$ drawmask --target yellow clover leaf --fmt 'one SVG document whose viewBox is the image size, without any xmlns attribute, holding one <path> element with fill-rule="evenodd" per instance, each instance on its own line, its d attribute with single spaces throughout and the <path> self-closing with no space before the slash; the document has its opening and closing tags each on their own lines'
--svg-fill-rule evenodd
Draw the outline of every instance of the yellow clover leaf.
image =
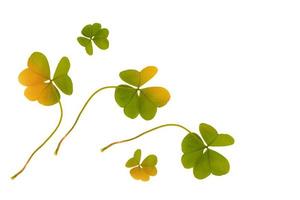
<svg viewBox="0 0 300 200">
<path fill-rule="evenodd" d="M 37 101 L 41 104 L 47 106 L 54 105 L 60 101 L 60 94 L 57 87 L 64 93 L 68 95 L 71 95 L 73 91 L 72 79 L 68 76 L 68 72 L 70 67 L 70 63 L 68 58 L 66 57 L 61 58 L 54 75 L 53 79 L 50 78 L 50 69 L 48 61 L 45 55 L 39 52 L 35 52 L 31 54 L 28 60 L 28 68 L 22 71 L 19 76 L 19 80 L 21 84 L 27 87 L 24 92 L 24 94 L 29 100 L 33 101 Z M 55 84 L 54 86 L 53 81 Z"/>
<path fill-rule="evenodd" d="M 148 181 L 150 178 L 150 176 L 155 176 L 157 173 L 156 165 L 157 163 L 157 157 L 154 155 L 153 154 L 149 155 L 140 163 L 141 155 L 141 151 L 142 150 L 138 149 L 134 152 L 134 156 L 127 161 L 125 166 L 129 168 L 133 168 L 130 171 L 131 176 L 135 179 L 137 180 Z"/>
</svg>

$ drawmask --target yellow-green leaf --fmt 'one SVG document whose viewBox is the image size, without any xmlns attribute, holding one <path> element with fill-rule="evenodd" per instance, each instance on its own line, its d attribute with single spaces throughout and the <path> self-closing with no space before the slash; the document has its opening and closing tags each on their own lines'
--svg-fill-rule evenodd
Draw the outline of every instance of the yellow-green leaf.
<svg viewBox="0 0 300 200">
<path fill-rule="evenodd" d="M 234 144 L 234 138 L 228 134 L 218 134 L 217 138 L 209 145 L 212 146 L 228 146 Z"/>
<path fill-rule="evenodd" d="M 28 68 L 30 69 L 37 74 L 38 74 L 47 80 L 51 79 L 50 78 L 50 70 L 48 61 L 45 55 L 40 52 L 33 52 L 28 60 Z"/>
<path fill-rule="evenodd" d="M 196 178 L 199 179 L 203 179 L 207 177 L 211 174 L 210 164 L 209 161 L 208 152 L 206 151 L 200 158 L 195 165 L 193 169 L 193 173 Z"/>
<path fill-rule="evenodd" d="M 207 150 L 210 166 L 212 174 L 219 176 L 224 175 L 228 173 L 230 169 L 230 165 L 227 159 L 223 156 L 217 152 L 210 149 Z"/>
<path fill-rule="evenodd" d="M 136 89 L 131 87 L 127 85 L 119 85 L 115 90 L 115 99 L 118 104 L 120 107 L 124 107 L 129 104 L 132 99 L 136 93 L 137 92 Z"/>
<path fill-rule="evenodd" d="M 139 149 L 137 149 L 134 153 L 133 157 L 131 158 L 127 161 L 125 166 L 129 168 L 136 166 L 140 164 L 141 154 L 141 150 Z"/>
<path fill-rule="evenodd" d="M 218 134 L 215 128 L 208 124 L 202 123 L 199 126 L 199 130 L 204 140 L 208 146 L 217 138 Z"/>
<path fill-rule="evenodd" d="M 90 39 L 85 48 L 87 54 L 89 55 L 93 55 L 93 48 L 91 40 Z"/>
<path fill-rule="evenodd" d="M 169 91 L 162 87 L 149 87 L 141 90 L 141 94 L 142 92 L 155 106 L 160 107 L 161 107 L 167 104 L 170 98 L 170 96 Z"/>
<path fill-rule="evenodd" d="M 141 164 L 142 167 L 154 167 L 157 163 L 157 157 L 155 155 L 151 154 L 152 155 L 149 155 L 145 158 Z"/>
<path fill-rule="evenodd" d="M 126 116 L 132 119 L 136 118 L 138 116 L 139 112 L 139 98 L 137 92 L 135 92 L 128 103 L 124 106 L 124 112 Z"/>
<path fill-rule="evenodd" d="M 139 104 L 139 111 L 142 118 L 146 120 L 150 120 L 153 119 L 157 111 L 157 107 L 142 93 L 140 93 Z"/>
<path fill-rule="evenodd" d="M 64 93 L 68 95 L 71 95 L 73 91 L 73 86 L 71 78 L 68 76 L 68 72 L 70 68 L 70 63 L 68 58 L 67 57 L 63 57 L 60 61 L 56 69 L 53 80 L 54 82 L 60 90 Z"/>
<path fill-rule="evenodd" d="M 147 82 L 154 77 L 158 70 L 157 69 L 155 66 L 150 66 L 146 67 L 143 69 L 142 70 L 140 73 L 140 81 L 139 86 L 141 86 L 145 84 Z"/>
<path fill-rule="evenodd" d="M 91 40 L 87 38 L 83 37 L 78 37 L 77 40 L 80 45 L 84 47 L 88 46 Z"/>
<path fill-rule="evenodd" d="M 140 74 L 139 76 L 139 71 L 131 69 L 130 70 L 126 70 L 121 72 L 120 73 L 119 75 L 122 80 L 131 85 L 134 86 L 138 87 L 139 85 L 139 80 L 140 82 L 139 78 Z"/>
<path fill-rule="evenodd" d="M 81 32 L 84 36 L 91 38 L 93 35 L 93 28 L 91 24 L 89 24 L 85 26 L 84 27 Z"/>
</svg>

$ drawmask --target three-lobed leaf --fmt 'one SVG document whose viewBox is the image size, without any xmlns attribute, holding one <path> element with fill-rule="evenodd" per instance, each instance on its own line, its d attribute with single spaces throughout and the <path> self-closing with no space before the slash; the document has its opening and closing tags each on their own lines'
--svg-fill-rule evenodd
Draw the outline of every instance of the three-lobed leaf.
<svg viewBox="0 0 300 200">
<path fill-rule="evenodd" d="M 52 80 L 60 90 L 66 94 L 71 94 L 73 89 L 72 82 L 70 78 L 67 74 L 69 70 L 70 66 L 69 61 L 67 57 L 63 57 L 60 61 L 56 69 L 53 80 L 50 77 L 50 69 L 48 61 L 45 55 L 40 52 L 35 52 L 31 54 L 28 60 L 28 67 L 20 73 L 19 78 L 20 83 L 27 87 L 24 92 L 24 94 L 29 100 L 34 101 L 38 101 L 40 104 L 48 106 L 53 105 L 59 102 L 60 98 L 60 94 L 57 88 L 53 85 Z"/>
<path fill-rule="evenodd" d="M 85 47 L 85 50 L 88 55 L 93 55 L 93 47 L 92 42 L 94 42 L 97 47 L 103 50 L 105 50 L 109 48 L 109 42 L 107 38 L 109 34 L 109 33 L 108 29 L 104 28 L 101 28 L 101 24 L 97 23 L 93 23 L 95 24 L 90 24 L 85 26 L 82 30 L 81 32 L 84 37 L 81 36 L 77 38 L 78 43 L 82 46 Z"/>
<path fill-rule="evenodd" d="M 203 123 L 199 125 L 199 129 L 202 137 L 206 144 L 204 143 L 199 135 L 195 133 L 190 133 L 184 137 L 181 146 L 183 154 L 181 160 L 182 163 L 185 168 L 193 168 L 193 172 L 195 177 L 199 179 L 203 179 L 207 177 L 211 174 L 219 176 L 223 175 L 229 172 L 230 168 L 229 162 L 224 156 L 208 147 L 213 146 L 226 146 L 230 145 L 234 143 L 234 139 L 228 134 L 219 134 L 214 127 L 208 124 Z"/>
<path fill-rule="evenodd" d="M 149 66 L 140 71 L 134 70 L 133 69 L 122 71 L 120 74 L 120 78 L 125 82 L 130 85 L 120 85 L 116 88 L 115 93 L 115 99 L 119 106 L 124 108 L 124 112 L 127 117 L 134 119 L 140 114 L 143 119 L 148 120 L 153 119 L 157 112 L 157 108 L 161 107 L 167 104 L 170 98 L 170 94 L 165 88 L 161 87 L 155 87 L 139 88 L 142 86 L 152 78 L 157 72 L 157 68 L 153 66 Z"/>
<path fill-rule="evenodd" d="M 131 168 L 130 173 L 133 178 L 137 180 L 148 181 L 150 178 L 150 176 L 154 176 L 157 174 L 157 170 L 155 166 L 156 166 L 157 162 L 157 158 L 156 156 L 152 154 L 147 156 L 142 162 L 140 165 L 141 154 L 141 150 L 139 149 L 138 149 L 134 152 L 134 156 L 127 161 L 126 163 L 126 167 Z"/>
</svg>

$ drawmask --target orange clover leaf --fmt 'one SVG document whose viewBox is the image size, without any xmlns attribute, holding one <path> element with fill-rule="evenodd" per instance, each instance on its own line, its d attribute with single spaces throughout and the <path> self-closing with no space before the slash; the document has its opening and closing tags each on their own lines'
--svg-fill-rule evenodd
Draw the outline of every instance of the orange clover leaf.
<svg viewBox="0 0 300 200">
<path fill-rule="evenodd" d="M 37 101 L 41 104 L 47 106 L 54 105 L 60 101 L 60 95 L 59 91 L 57 87 L 64 93 L 68 95 L 71 95 L 73 91 L 73 86 L 71 78 L 67 75 L 70 67 L 70 63 L 68 57 L 62 57 L 57 67 L 53 78 L 51 80 L 50 73 L 50 69 L 48 61 L 45 55 L 39 52 L 35 52 L 31 54 L 28 60 L 28 68 L 24 69 L 19 75 L 19 82 L 23 85 L 27 87 L 24 92 L 24 94 L 29 100 L 33 101 Z M 55 84 L 54 86 L 53 81 Z"/>
<path fill-rule="evenodd" d="M 156 156 L 152 154 L 148 156 L 144 159 L 142 163 L 140 163 L 141 155 L 141 151 L 142 150 L 138 149 L 134 152 L 134 156 L 127 161 L 126 163 L 126 167 L 131 168 L 130 173 L 133 178 L 137 180 L 148 181 L 150 178 L 150 176 L 154 176 L 157 174 L 157 170 L 155 166 L 156 166 L 157 162 L 157 158 Z"/>
</svg>

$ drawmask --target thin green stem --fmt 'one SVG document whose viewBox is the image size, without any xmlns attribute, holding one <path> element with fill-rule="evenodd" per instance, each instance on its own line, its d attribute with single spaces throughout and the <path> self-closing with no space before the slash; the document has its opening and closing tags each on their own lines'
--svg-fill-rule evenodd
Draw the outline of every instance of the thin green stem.
<svg viewBox="0 0 300 200">
<path fill-rule="evenodd" d="M 34 155 L 47 143 L 55 133 L 59 127 L 61 123 L 63 116 L 63 110 L 61 102 L 59 100 L 60 113 L 60 117 L 57 125 L 50 135 L 37 147 L 29 157 L 26 162 L 24 166 L 14 175 L 10 178 L 13 179 L 14 179 L 19 175 L 25 170 L 27 166 L 30 162 Z"/>
<path fill-rule="evenodd" d="M 76 125 L 81 115 L 88 104 L 93 97 L 99 92 L 105 89 L 117 88 L 116 87 L 118 86 L 105 86 L 107 87 L 103 87 L 98 89 L 93 93 L 92 94 L 87 100 L 80 111 L 75 121 L 72 126 L 68 131 L 62 138 L 58 144 L 56 149 L 55 151 L 55 155 L 57 155 L 63 142 L 68 136 L 72 131 Z"/>
<path fill-rule="evenodd" d="M 178 127 L 183 129 L 189 133 L 191 133 L 191 131 L 185 127 L 179 124 L 163 124 L 165 125 L 161 125 L 148 130 L 144 132 L 143 132 L 136 136 L 131 138 L 119 141 L 114 142 L 108 145 L 101 149 L 101 152 L 103 152 L 114 145 L 128 142 L 136 139 L 148 133 L 153 131 L 164 127 L 173 126 Z"/>
</svg>

